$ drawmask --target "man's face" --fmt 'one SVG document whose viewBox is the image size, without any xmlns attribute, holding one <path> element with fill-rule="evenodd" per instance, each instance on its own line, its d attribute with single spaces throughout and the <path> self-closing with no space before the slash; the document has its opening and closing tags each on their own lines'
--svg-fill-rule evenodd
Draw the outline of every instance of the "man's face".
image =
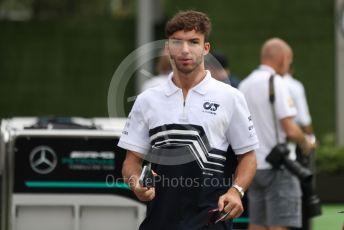
<svg viewBox="0 0 344 230">
<path fill-rule="evenodd" d="M 193 72 L 196 68 L 203 67 L 204 56 L 209 52 L 210 46 L 209 42 L 204 42 L 204 35 L 194 30 L 190 31 L 178 31 L 171 35 L 168 40 L 166 44 L 166 50 L 169 54 L 172 61 L 173 66 L 176 70 L 186 74 Z"/>
</svg>

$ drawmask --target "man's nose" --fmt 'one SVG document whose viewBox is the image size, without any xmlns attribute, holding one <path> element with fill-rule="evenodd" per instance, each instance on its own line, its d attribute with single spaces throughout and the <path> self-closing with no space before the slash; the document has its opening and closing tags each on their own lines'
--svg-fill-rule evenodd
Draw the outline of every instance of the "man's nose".
<svg viewBox="0 0 344 230">
<path fill-rule="evenodd" d="M 183 41 L 182 46 L 182 53 L 189 53 L 189 45 L 187 41 Z"/>
</svg>

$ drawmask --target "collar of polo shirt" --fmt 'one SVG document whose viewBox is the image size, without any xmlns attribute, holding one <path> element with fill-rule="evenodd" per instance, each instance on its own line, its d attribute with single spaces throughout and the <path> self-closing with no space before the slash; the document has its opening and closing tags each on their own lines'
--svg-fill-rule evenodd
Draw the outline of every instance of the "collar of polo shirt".
<svg viewBox="0 0 344 230">
<path fill-rule="evenodd" d="M 202 95 L 205 95 L 208 91 L 208 86 L 207 82 L 211 79 L 211 74 L 209 70 L 206 70 L 206 75 L 204 79 L 191 89 L 192 90 Z M 164 91 L 166 96 L 170 96 L 177 92 L 178 90 L 182 90 L 180 88 L 176 86 L 172 80 L 173 72 L 169 74 L 168 79 L 168 84 L 165 85 L 165 87 Z"/>
<path fill-rule="evenodd" d="M 276 71 L 271 67 L 267 65 L 260 65 L 258 69 L 261 70 L 266 71 L 273 75 L 277 74 L 276 73 Z"/>
</svg>

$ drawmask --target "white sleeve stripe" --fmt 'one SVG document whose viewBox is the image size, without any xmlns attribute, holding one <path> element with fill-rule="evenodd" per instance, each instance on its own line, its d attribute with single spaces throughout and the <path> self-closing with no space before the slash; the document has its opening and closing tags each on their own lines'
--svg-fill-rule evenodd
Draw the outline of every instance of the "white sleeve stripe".
<svg viewBox="0 0 344 230">
<path fill-rule="evenodd" d="M 184 134 L 195 135 L 195 136 L 200 134 L 196 131 L 192 130 L 167 130 L 165 131 L 159 132 L 151 136 L 150 139 L 152 141 L 158 137 L 171 134 Z"/>
</svg>

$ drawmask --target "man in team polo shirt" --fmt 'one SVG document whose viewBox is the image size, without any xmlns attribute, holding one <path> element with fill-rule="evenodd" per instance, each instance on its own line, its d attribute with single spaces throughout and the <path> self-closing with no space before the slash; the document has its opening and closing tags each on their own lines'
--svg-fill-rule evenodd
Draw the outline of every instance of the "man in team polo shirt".
<svg viewBox="0 0 344 230">
<path fill-rule="evenodd" d="M 258 142 L 250 115 L 244 97 L 239 91 L 228 85 L 212 78 L 210 72 L 204 69 L 204 56 L 210 51 L 210 44 L 208 38 L 211 28 L 211 22 L 206 14 L 195 11 L 181 11 L 168 21 L 165 30 L 167 38 L 165 48 L 170 58 L 173 70 L 165 84 L 147 90 L 138 96 L 130 113 L 118 145 L 128 150 L 122 172 L 124 178 L 139 200 L 147 202 L 147 215 L 140 227 L 141 230 L 168 229 L 174 230 L 185 229 L 231 229 L 231 220 L 241 215 L 243 211 L 241 199 L 255 174 L 256 168 L 256 161 L 255 150 L 258 146 Z M 154 188 L 143 187 L 139 182 L 143 159 L 152 162 L 152 168 L 156 175 Z M 233 180 L 228 166 L 230 161 L 227 151 L 230 145 L 239 160 Z M 217 207 L 221 213 L 229 213 L 225 218 L 215 224 L 208 225 L 209 211 Z"/>
</svg>

